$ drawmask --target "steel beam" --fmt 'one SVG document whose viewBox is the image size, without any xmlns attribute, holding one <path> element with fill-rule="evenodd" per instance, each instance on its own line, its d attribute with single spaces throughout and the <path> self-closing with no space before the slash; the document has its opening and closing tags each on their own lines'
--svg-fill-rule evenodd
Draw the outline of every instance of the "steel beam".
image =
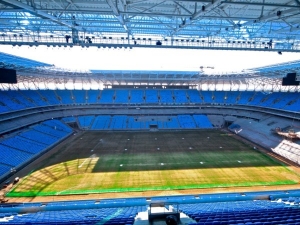
<svg viewBox="0 0 300 225">
<path fill-rule="evenodd" d="M 76 27 L 69 23 L 61 20 L 47 13 L 37 10 L 31 6 L 28 5 L 23 3 L 16 0 L 1 0 L 1 2 L 8 5 L 12 5 L 19 8 L 24 9 L 24 10 L 29 12 L 40 17 L 49 19 L 52 21 L 61 25 L 67 26 L 67 27 L 75 29 L 80 29 L 77 25 Z"/>
</svg>

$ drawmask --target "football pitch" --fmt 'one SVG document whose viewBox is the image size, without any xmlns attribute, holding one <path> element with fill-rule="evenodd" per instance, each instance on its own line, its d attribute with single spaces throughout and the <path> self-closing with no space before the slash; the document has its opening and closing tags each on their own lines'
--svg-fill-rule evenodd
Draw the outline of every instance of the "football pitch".
<svg viewBox="0 0 300 225">
<path fill-rule="evenodd" d="M 121 132 L 96 132 L 86 131 L 79 135 L 70 138 L 58 146 L 58 151 L 42 162 L 26 176 L 22 178 L 18 185 L 7 194 L 8 197 L 37 196 L 100 193 L 136 191 L 166 190 L 228 187 L 234 187 L 264 185 L 299 184 L 299 175 L 280 162 L 227 134 L 218 130 L 199 130 L 195 131 Z"/>
</svg>

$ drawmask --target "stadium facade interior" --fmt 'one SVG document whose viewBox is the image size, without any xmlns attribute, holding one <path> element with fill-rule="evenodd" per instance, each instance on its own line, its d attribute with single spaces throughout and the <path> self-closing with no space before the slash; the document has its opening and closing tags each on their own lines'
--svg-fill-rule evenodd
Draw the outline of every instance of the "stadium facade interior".
<svg viewBox="0 0 300 225">
<path fill-rule="evenodd" d="M 157 223 L 198 225 L 203 224 L 300 224 L 300 61 L 296 61 L 256 68 L 224 75 L 189 71 L 149 71 L 93 70 L 81 72 L 62 69 L 49 64 L 0 52 L 0 89 L 0 179 L 1 185 L 0 224 L 86 224 L 125 225 Z M 265 0 L 261 1 L 221 0 L 155 1 L 97 0 L 93 1 L 71 0 L 52 1 L 44 0 L 0 0 L 0 45 L 37 46 L 99 48 L 154 48 L 265 51 L 281 54 L 300 51 L 300 2 L 296 0 Z M 173 183 L 161 175 L 166 173 L 178 183 Z M 191 173 L 202 174 L 210 170 L 201 179 Z M 147 141 L 148 145 L 139 142 L 142 138 Z M 113 176 L 120 178 L 108 181 Z"/>
</svg>

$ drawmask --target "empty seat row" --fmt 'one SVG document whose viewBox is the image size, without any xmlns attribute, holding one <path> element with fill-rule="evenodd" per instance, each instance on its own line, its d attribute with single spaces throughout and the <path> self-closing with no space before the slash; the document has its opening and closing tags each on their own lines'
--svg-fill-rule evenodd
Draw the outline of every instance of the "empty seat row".
<svg viewBox="0 0 300 225">
<path fill-rule="evenodd" d="M 93 130 L 119 130 L 130 129 L 134 130 L 155 128 L 162 129 L 186 129 L 213 128 L 213 126 L 206 115 L 184 115 L 172 116 L 161 118 L 160 117 L 149 119 L 136 117 L 132 116 L 122 115 L 116 115 L 114 116 L 106 115 L 95 116 L 82 116 L 78 117 L 80 125 L 82 128 L 84 123 L 83 119 L 87 120 L 87 118 L 91 118 L 87 123 L 86 128 Z"/>
<path fill-rule="evenodd" d="M 0 91 L 0 113 L 38 107 L 42 107 L 52 105 L 94 104 L 174 104 L 178 105 L 183 104 L 222 104 L 245 105 L 264 107 L 299 112 L 300 110 L 300 98 L 299 93 L 283 92 L 266 93 L 262 92 L 246 91 L 208 91 L 165 89 L 160 90 L 148 89 L 134 89 L 130 90 L 108 89 L 101 90 L 48 90 Z"/>
<path fill-rule="evenodd" d="M 21 165 L 29 161 L 42 152 L 69 135 L 73 130 L 58 120 L 49 120 L 36 125 L 28 129 L 6 138 L 0 139 L 0 177 Z"/>
</svg>

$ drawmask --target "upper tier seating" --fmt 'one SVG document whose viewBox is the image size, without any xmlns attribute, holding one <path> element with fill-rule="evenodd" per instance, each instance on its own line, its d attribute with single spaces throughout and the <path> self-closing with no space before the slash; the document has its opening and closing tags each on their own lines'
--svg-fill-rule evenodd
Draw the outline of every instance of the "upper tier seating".
<svg viewBox="0 0 300 225">
<path fill-rule="evenodd" d="M 57 95 L 59 100 L 64 104 L 73 104 L 74 102 L 73 96 L 72 96 L 70 91 L 61 90 L 57 90 L 55 91 Z"/>
<path fill-rule="evenodd" d="M 87 92 L 87 96 L 88 100 L 87 98 L 87 103 L 92 104 L 98 103 L 98 101 L 100 97 L 99 98 L 100 94 L 100 91 L 98 90 L 90 90 Z"/>
<path fill-rule="evenodd" d="M 227 104 L 236 104 L 237 102 L 238 97 L 240 93 L 241 92 L 233 91 L 229 91 L 231 92 L 226 92 L 224 96 L 225 102 Z"/>
<path fill-rule="evenodd" d="M 94 104 L 152 104 L 170 104 L 174 105 L 189 104 L 217 104 L 244 105 L 262 107 L 285 110 L 289 111 L 300 112 L 300 97 L 299 93 L 281 92 L 266 93 L 250 91 L 245 92 L 239 91 L 208 91 L 165 89 L 160 90 L 146 89 L 118 90 L 120 89 L 106 89 L 102 91 L 94 90 L 48 90 L 0 91 L 0 114 L 3 113 L 37 107 L 54 105 Z"/>
<path fill-rule="evenodd" d="M 128 101 L 129 91 L 127 90 L 116 90 L 116 94 L 114 103 L 119 103 L 128 104 L 129 100 Z"/>
<path fill-rule="evenodd" d="M 62 104 L 61 101 L 58 100 L 58 98 L 53 90 L 39 90 L 38 92 L 42 95 L 44 100 L 45 99 L 48 103 L 50 105 L 58 105 Z M 65 90 L 65 92 L 70 92 L 66 90 Z"/>
<path fill-rule="evenodd" d="M 180 104 L 181 103 L 189 103 L 188 98 L 187 100 L 187 95 L 186 90 L 175 90 L 174 89 L 173 94 L 174 92 L 175 102 Z"/>
<path fill-rule="evenodd" d="M 160 102 L 166 104 L 173 104 L 174 100 L 173 97 L 172 90 L 160 90 L 159 92 L 160 98 Z"/>
<path fill-rule="evenodd" d="M 20 92 L 25 96 L 26 96 L 26 98 L 33 102 L 36 106 L 46 106 L 50 104 L 46 101 L 47 100 L 42 98 L 39 91 L 33 90 L 24 90 Z"/>
<path fill-rule="evenodd" d="M 145 102 L 144 99 L 144 90 L 134 89 L 132 91 L 131 89 L 130 95 L 131 99 L 130 97 L 130 103 L 133 104 L 141 104 Z"/>
<path fill-rule="evenodd" d="M 15 101 L 17 100 L 12 97 L 14 96 L 10 97 L 9 94 L 12 92 L 4 91 L 0 91 L 0 106 L 1 110 L 0 111 L 11 111 L 24 109 L 27 107 L 19 101 Z"/>
<path fill-rule="evenodd" d="M 83 90 L 72 90 L 73 98 L 74 98 L 74 102 L 78 104 L 82 104 L 86 103 L 87 96 L 86 98 L 87 91 Z"/>
<path fill-rule="evenodd" d="M 146 97 L 145 96 L 146 100 L 146 103 L 156 103 L 157 105 L 158 101 L 158 95 L 157 90 L 147 90 L 145 91 Z"/>
<path fill-rule="evenodd" d="M 6 93 L 8 97 L 14 101 L 16 103 L 24 105 L 27 108 L 36 107 L 36 106 L 32 100 L 30 101 L 31 100 L 22 93 L 24 92 L 11 91 L 7 91 Z"/>
<path fill-rule="evenodd" d="M 254 96 L 255 92 L 251 92 L 251 91 L 249 92 L 241 92 L 241 93 L 237 102 L 237 104 L 245 105 L 249 104 L 249 100 Z"/>
<path fill-rule="evenodd" d="M 190 102 L 193 103 L 201 103 L 202 101 L 200 97 L 199 91 L 195 90 L 187 90 L 187 91 L 189 98 Z"/>
<path fill-rule="evenodd" d="M 115 94 L 115 90 L 110 89 L 106 89 L 101 92 L 101 97 L 99 101 L 101 103 L 113 103 L 113 99 Z"/>
</svg>

